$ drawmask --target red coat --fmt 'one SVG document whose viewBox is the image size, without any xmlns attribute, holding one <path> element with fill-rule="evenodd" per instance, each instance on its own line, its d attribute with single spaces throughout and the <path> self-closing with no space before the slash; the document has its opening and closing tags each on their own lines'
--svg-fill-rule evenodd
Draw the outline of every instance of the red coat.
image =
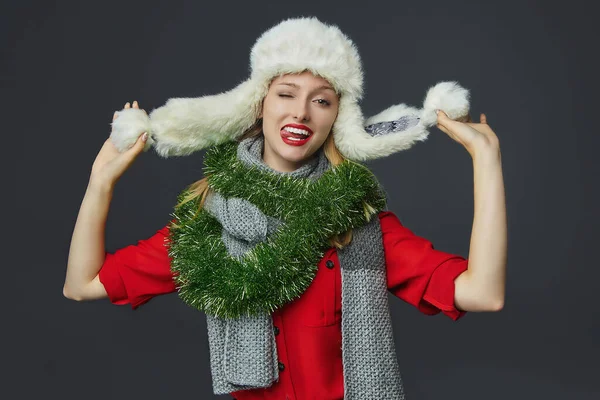
<svg viewBox="0 0 600 400">
<path fill-rule="evenodd" d="M 274 325 L 280 373 L 278 381 L 268 388 L 233 392 L 233 396 L 239 400 L 262 399 L 343 399 L 343 372 L 341 346 L 341 278 L 339 262 L 335 248 L 330 248 L 319 262 L 317 274 L 308 289 L 297 299 L 277 310 L 272 314 Z M 379 212 L 386 263 L 387 287 L 393 294 L 416 307 L 424 314 L 433 315 L 442 312 L 455 321 L 466 313 L 454 307 L 454 279 L 467 269 L 468 260 L 460 256 L 435 250 L 430 241 L 416 235 L 402 225 L 392 211 Z M 118 305 L 129 304 L 134 309 L 157 295 L 170 293 L 176 290 L 170 269 L 170 261 L 164 242 L 169 227 L 164 227 L 149 238 L 107 255 L 98 277 L 105 287 L 111 302 Z"/>
</svg>

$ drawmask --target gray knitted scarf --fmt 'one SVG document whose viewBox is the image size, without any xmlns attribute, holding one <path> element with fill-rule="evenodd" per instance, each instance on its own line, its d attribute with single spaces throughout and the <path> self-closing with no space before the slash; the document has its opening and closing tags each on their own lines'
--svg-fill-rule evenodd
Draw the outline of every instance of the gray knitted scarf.
<svg viewBox="0 0 600 400">
<path fill-rule="evenodd" d="M 367 224 L 353 230 L 353 240 L 349 245 L 337 251 L 341 266 L 342 296 L 342 350 L 345 400 L 382 399 L 404 400 L 403 386 L 397 362 L 388 303 L 385 267 L 381 231 L 378 218 L 374 218 Z M 215 394 L 225 394 L 241 390 L 271 386 L 279 377 L 277 349 L 271 315 L 266 313 L 253 316 L 243 316 L 235 319 L 219 318 L 207 314 L 207 322 L 213 390 Z M 222 239 L 230 256 L 239 258 L 274 232 L 283 221 L 265 215 L 253 204 L 241 198 L 226 198 L 213 191 L 206 199 L 204 208 L 222 224 Z M 300 178 L 318 179 L 331 166 L 322 150 L 318 151 L 311 160 L 295 171 L 288 173 L 278 172 L 266 165 L 262 159 L 264 137 L 260 135 L 240 142 L 237 149 L 237 158 L 250 166 L 257 166 L 263 170 Z"/>
</svg>

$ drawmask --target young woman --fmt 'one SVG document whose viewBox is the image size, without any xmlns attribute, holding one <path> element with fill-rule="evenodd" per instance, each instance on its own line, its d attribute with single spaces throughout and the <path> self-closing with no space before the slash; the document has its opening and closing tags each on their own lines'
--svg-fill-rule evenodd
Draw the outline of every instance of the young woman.
<svg viewBox="0 0 600 400">
<path fill-rule="evenodd" d="M 284 21 L 261 35 L 251 52 L 252 77 L 229 92 L 193 99 L 172 99 L 148 116 L 136 102 L 127 105 L 113 117 L 113 131 L 97 156 L 73 234 L 64 289 L 65 297 L 76 300 L 107 298 L 115 304 L 130 304 L 134 309 L 157 295 L 177 291 L 184 302 L 206 313 L 214 394 L 230 393 L 238 399 L 404 399 L 404 393 L 396 356 L 387 298 L 387 290 L 431 316 L 441 312 L 456 321 L 467 311 L 499 311 L 504 303 L 506 255 L 506 222 L 499 142 L 482 113 L 480 123 L 469 123 L 467 92 L 455 83 L 445 81 L 430 90 L 421 111 L 400 103 L 365 121 L 358 105 L 362 92 L 362 72 L 356 47 L 338 28 L 309 17 Z M 429 241 L 410 232 L 386 206 L 385 193 L 373 175 L 360 161 L 386 156 L 427 138 L 426 128 L 434 124 L 467 149 L 474 161 L 475 209 L 469 259 L 434 249 Z M 161 156 L 186 155 L 206 147 L 204 177 L 181 193 L 170 223 L 149 238 L 110 254 L 104 250 L 104 227 L 114 184 L 140 153 L 152 145 Z"/>
</svg>

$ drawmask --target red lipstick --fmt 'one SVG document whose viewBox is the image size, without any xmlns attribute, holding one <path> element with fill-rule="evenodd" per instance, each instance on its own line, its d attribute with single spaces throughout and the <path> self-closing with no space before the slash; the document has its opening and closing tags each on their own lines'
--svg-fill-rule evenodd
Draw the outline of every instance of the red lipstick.
<svg viewBox="0 0 600 400">
<path fill-rule="evenodd" d="M 313 132 L 309 127 L 301 124 L 297 124 L 291 123 L 283 126 L 282 129 L 283 129 L 286 127 L 290 127 L 304 130 L 308 131 L 312 136 Z"/>
<path fill-rule="evenodd" d="M 313 132 L 311 129 L 304 125 L 300 124 L 287 124 L 281 129 L 280 134 L 283 142 L 289 145 L 296 146 L 301 146 L 305 144 L 309 141 L 312 136 Z M 291 128 L 300 129 L 308 132 L 308 135 L 303 134 L 299 133 L 289 132 L 284 128 Z"/>
</svg>

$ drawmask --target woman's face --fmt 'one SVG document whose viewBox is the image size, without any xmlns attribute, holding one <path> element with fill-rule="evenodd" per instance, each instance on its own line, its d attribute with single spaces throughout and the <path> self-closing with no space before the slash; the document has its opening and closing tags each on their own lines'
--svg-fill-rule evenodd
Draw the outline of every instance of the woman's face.
<svg viewBox="0 0 600 400">
<path fill-rule="evenodd" d="M 265 137 L 263 158 L 265 163 L 275 170 L 282 172 L 291 172 L 302 166 L 323 144 L 330 132 L 337 115 L 339 103 L 338 97 L 332 86 L 325 79 L 316 76 L 309 72 L 298 74 L 288 74 L 275 78 L 271 83 L 267 94 L 264 100 L 261 115 L 263 119 L 263 132 Z"/>
</svg>

